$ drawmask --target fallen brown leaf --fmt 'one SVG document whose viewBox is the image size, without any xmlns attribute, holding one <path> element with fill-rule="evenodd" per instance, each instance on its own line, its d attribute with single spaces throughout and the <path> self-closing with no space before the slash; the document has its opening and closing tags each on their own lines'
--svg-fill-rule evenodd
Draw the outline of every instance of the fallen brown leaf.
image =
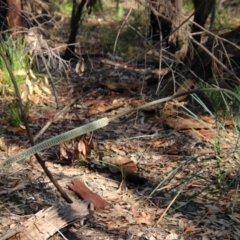
<svg viewBox="0 0 240 240">
<path fill-rule="evenodd" d="M 194 84 L 194 81 L 191 79 L 187 79 L 189 80 L 185 80 L 184 82 L 178 89 L 175 93 L 176 94 L 177 94 L 191 90 Z M 176 100 L 180 102 L 181 101 L 182 101 L 188 97 L 188 95 L 184 95 L 184 96 L 179 97 L 174 100 Z"/>
<path fill-rule="evenodd" d="M 83 182 L 78 179 L 74 179 L 72 182 L 72 184 L 67 184 L 67 186 L 77 194 L 80 198 L 84 200 L 85 199 L 90 199 L 92 204 L 93 204 L 96 210 L 104 209 L 107 205 L 107 202 L 97 194 L 91 191 Z"/>
<path fill-rule="evenodd" d="M 205 121 L 200 122 L 191 118 L 187 118 L 175 117 L 168 116 L 165 120 L 164 118 L 164 123 L 170 127 L 176 129 L 197 129 L 208 128 L 212 128 L 216 126 L 216 124 L 215 123 L 203 122 Z"/>
<path fill-rule="evenodd" d="M 139 215 L 139 217 L 135 217 L 135 222 L 138 224 L 144 224 L 151 225 L 153 222 L 155 218 L 155 217 L 153 213 L 139 212 L 140 217 Z"/>
<path fill-rule="evenodd" d="M 215 139 L 216 135 L 210 130 L 206 129 L 200 129 L 199 132 L 199 134 L 203 136 L 204 138 L 208 140 Z"/>
</svg>

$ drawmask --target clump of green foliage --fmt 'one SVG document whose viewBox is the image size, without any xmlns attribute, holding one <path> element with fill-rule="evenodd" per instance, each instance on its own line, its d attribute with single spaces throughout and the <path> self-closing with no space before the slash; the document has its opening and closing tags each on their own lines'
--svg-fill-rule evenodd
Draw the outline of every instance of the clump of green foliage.
<svg viewBox="0 0 240 240">
<path fill-rule="evenodd" d="M 220 92 L 205 92 L 206 96 L 210 99 L 214 107 L 216 113 L 217 112 L 219 111 L 224 112 L 229 111 L 232 104 L 231 105 L 231 101 L 232 97 L 230 95 L 229 98 L 226 94 L 219 91 Z M 199 83 L 198 84 L 199 88 L 211 88 L 212 86 L 210 84 L 201 82 Z M 233 92 L 235 92 L 234 89 Z"/>
<path fill-rule="evenodd" d="M 7 108 L 8 124 L 9 124 L 16 127 L 21 125 L 22 123 L 20 111 L 18 105 L 16 101 L 13 101 L 7 104 Z"/>
<path fill-rule="evenodd" d="M 5 54 L 5 55 L 9 61 L 10 65 L 16 80 L 18 86 L 20 90 L 26 78 L 26 73 L 30 66 L 30 60 L 28 56 L 28 48 L 26 43 L 21 37 L 15 38 L 12 36 L 5 36 L 0 40 L 0 48 L 1 52 Z M 15 96 L 15 93 L 10 75 L 5 64 L 4 60 L 0 57 L 0 94 L 3 96 Z M 6 105 L 6 110 L 8 123 L 13 126 L 18 126 L 22 123 L 21 118 L 20 111 L 18 107 L 16 100 L 14 100 L 7 104 Z"/>
<path fill-rule="evenodd" d="M 21 73 L 22 72 L 26 72 L 26 69 L 28 69 L 30 64 L 29 61 L 28 55 L 27 46 L 26 42 L 21 38 L 17 38 L 15 39 L 11 36 L 5 36 L 0 42 L 0 49 L 7 57 L 10 63 L 10 66 L 15 76 L 19 88 L 25 79 L 26 75 Z M 2 95 L 12 95 L 14 94 L 13 85 L 8 71 L 5 64 L 4 60 L 0 57 L 0 80 L 1 90 L 0 90 Z"/>
</svg>

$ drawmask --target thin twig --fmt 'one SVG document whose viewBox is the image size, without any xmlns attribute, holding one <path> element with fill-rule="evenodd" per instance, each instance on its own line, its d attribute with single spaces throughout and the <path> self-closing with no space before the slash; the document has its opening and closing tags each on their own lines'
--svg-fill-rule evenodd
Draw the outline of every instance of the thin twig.
<svg viewBox="0 0 240 240">
<path fill-rule="evenodd" d="M 120 34 L 123 28 L 127 21 L 127 20 L 129 17 L 132 11 L 133 7 L 131 7 L 126 17 L 125 17 L 123 22 L 117 34 L 116 39 L 114 45 L 113 52 L 113 56 L 115 52 L 116 51 L 116 47 L 118 40 Z"/>
<path fill-rule="evenodd" d="M 184 189 L 181 189 L 172 200 L 164 211 L 161 215 L 157 222 L 158 223 L 160 223 L 163 218 L 169 209 L 175 201 L 182 191 Z"/>
<path fill-rule="evenodd" d="M 69 109 L 72 105 L 73 104 L 82 97 L 79 96 L 77 97 L 76 98 L 71 100 L 70 103 L 65 106 L 65 107 L 55 114 L 53 118 L 49 120 L 41 130 L 36 134 L 34 138 L 34 142 L 36 142 L 36 141 L 48 128 L 54 121 L 58 119 L 58 117 L 59 117 Z"/>
<path fill-rule="evenodd" d="M 193 38 L 191 39 L 193 42 L 194 43 L 201 48 L 219 64 L 224 70 L 236 78 L 239 82 L 240 84 L 240 78 L 238 78 L 236 74 L 232 71 L 218 59 L 204 46 Z"/>
</svg>

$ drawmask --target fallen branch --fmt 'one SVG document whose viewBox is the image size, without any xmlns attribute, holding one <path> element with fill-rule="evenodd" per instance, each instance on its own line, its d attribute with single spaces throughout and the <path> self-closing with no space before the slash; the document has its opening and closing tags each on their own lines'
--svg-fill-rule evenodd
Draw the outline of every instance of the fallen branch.
<svg viewBox="0 0 240 240">
<path fill-rule="evenodd" d="M 47 209 L 44 209 L 40 211 L 27 220 L 21 227 L 18 226 L 12 230 L 0 236 L 0 240 L 5 240 L 10 238 L 14 236 L 18 239 L 25 240 L 34 239 L 43 240 L 47 239 L 53 235 L 57 232 L 61 234 L 59 230 L 73 223 L 77 220 L 81 218 L 85 218 L 91 215 L 91 213 L 89 209 L 90 201 L 84 200 L 86 201 L 77 201 L 71 204 L 64 206 L 58 207 L 51 207 Z"/>
</svg>

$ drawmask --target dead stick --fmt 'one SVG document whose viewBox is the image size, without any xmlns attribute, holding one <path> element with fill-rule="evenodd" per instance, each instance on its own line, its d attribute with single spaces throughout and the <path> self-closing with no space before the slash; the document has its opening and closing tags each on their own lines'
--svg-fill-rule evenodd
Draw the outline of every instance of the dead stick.
<svg viewBox="0 0 240 240">
<path fill-rule="evenodd" d="M 5 63 L 6 67 L 8 71 L 15 90 L 16 95 L 16 99 L 20 110 L 22 119 L 26 128 L 27 134 L 29 139 L 32 146 L 34 146 L 34 142 L 32 134 L 28 123 L 26 114 L 24 108 L 19 89 L 17 83 L 10 65 L 9 61 L 4 53 L 0 50 L 0 55 L 3 59 Z M 50 180 L 54 185 L 57 189 L 61 195 L 68 203 L 72 203 L 72 201 L 58 183 L 54 178 L 53 176 L 46 166 L 45 163 L 37 153 L 35 154 L 34 154 L 38 162 L 41 166 L 46 174 Z"/>
</svg>

